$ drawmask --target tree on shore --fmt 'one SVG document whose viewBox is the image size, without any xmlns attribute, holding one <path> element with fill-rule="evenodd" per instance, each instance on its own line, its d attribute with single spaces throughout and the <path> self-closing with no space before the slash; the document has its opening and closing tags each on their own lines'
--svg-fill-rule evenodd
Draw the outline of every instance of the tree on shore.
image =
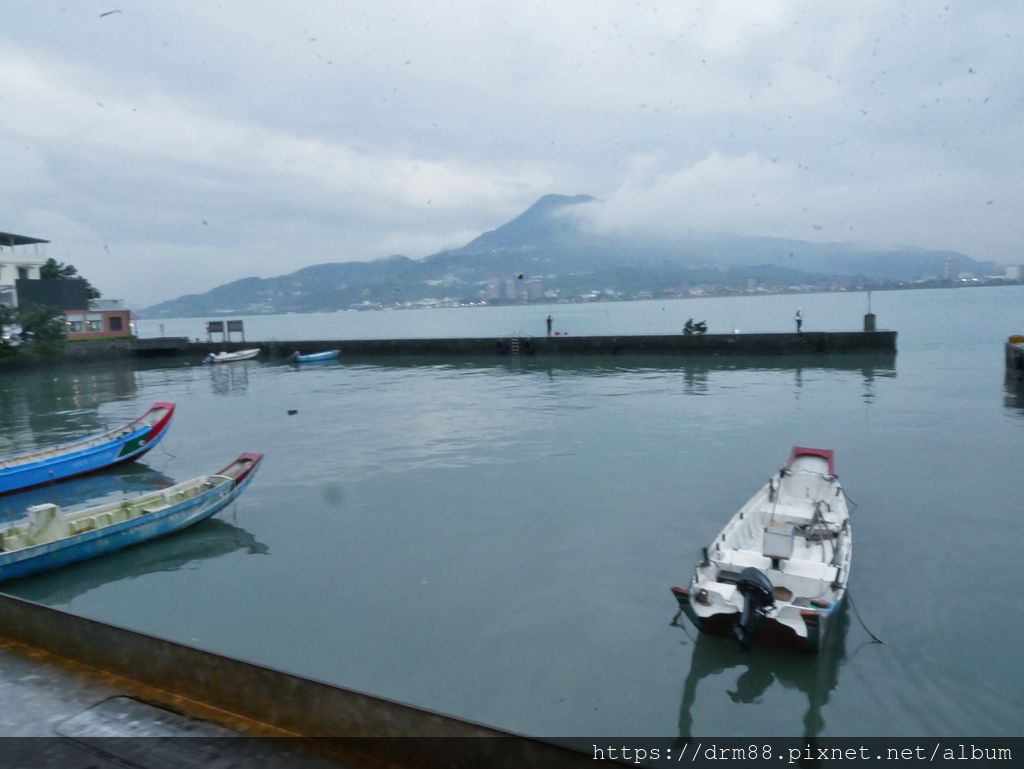
<svg viewBox="0 0 1024 769">
<path fill-rule="evenodd" d="M 81 280 L 85 282 L 88 299 L 100 299 L 101 293 L 90 284 L 88 280 L 78 274 L 77 268 L 72 265 L 66 265 L 50 257 L 40 268 L 40 279 L 63 280 Z"/>
<path fill-rule="evenodd" d="M 21 344 L 30 339 L 32 344 L 36 349 L 49 350 L 58 349 L 65 344 L 67 324 L 62 309 L 34 304 L 26 304 L 13 309 L 4 305 L 0 306 L 0 326 L 4 331 L 15 330 L 20 326 Z M 0 335 L 0 350 L 11 350 L 15 345 L 6 333 Z"/>
</svg>

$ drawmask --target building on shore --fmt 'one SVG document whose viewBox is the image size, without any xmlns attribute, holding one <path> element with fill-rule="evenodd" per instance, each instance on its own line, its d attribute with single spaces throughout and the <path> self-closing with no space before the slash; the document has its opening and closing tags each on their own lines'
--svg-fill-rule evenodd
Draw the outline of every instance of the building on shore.
<svg viewBox="0 0 1024 769">
<path fill-rule="evenodd" d="M 51 280 L 47 279 L 19 280 L 15 283 L 22 303 L 30 303 L 59 308 L 64 312 L 66 325 L 66 339 L 73 340 L 125 337 L 131 335 L 131 313 L 122 300 L 88 299 L 87 281 L 80 279 Z"/>
<path fill-rule="evenodd" d="M 0 304 L 15 308 L 18 304 L 18 298 L 16 282 L 20 280 L 38 280 L 40 276 L 40 269 L 46 262 L 45 246 L 49 241 L 39 238 L 0 231 Z"/>
<path fill-rule="evenodd" d="M 131 321 L 131 313 L 123 300 L 89 300 L 87 310 L 64 310 L 67 321 L 67 339 L 72 340 L 127 337 L 132 334 Z"/>
<path fill-rule="evenodd" d="M 41 279 L 40 270 L 47 261 L 44 245 L 50 241 L 39 238 L 0 232 L 0 304 L 15 308 L 21 304 L 37 304 L 61 309 L 65 316 L 67 340 L 126 337 L 131 335 L 131 312 L 122 300 L 89 300 L 88 282 L 82 278 L 62 279 Z"/>
<path fill-rule="evenodd" d="M 954 256 L 948 256 L 944 261 L 942 279 L 947 282 L 954 283 L 958 281 L 960 269 L 959 268 L 959 259 Z"/>
</svg>

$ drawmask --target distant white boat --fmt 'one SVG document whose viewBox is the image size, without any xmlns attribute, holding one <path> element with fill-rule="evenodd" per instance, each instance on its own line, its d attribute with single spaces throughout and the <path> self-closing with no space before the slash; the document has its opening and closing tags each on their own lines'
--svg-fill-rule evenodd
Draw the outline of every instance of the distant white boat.
<svg viewBox="0 0 1024 769">
<path fill-rule="evenodd" d="M 834 456 L 832 450 L 794 447 L 786 466 L 731 518 L 704 553 L 687 588 L 671 588 L 681 609 L 702 632 L 733 636 L 744 650 L 754 641 L 777 643 L 811 651 L 819 650 L 830 618 L 845 598 L 852 558 L 852 535 L 846 497 L 834 469 Z"/>
<path fill-rule="evenodd" d="M 260 352 L 260 348 L 254 348 L 231 352 L 210 353 L 203 360 L 203 364 L 208 364 L 225 363 L 248 360 L 256 358 Z"/>
</svg>

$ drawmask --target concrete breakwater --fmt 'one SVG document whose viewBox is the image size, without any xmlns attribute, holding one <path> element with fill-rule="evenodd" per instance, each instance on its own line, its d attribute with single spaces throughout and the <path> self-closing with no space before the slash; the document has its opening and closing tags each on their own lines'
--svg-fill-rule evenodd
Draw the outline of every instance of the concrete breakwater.
<svg viewBox="0 0 1024 769">
<path fill-rule="evenodd" d="M 1008 377 L 1020 380 L 1024 380 L 1024 336 L 1017 335 L 1009 337 L 1005 347 L 1006 372 Z"/>
<path fill-rule="evenodd" d="M 84 343 L 69 342 L 62 349 L 37 351 L 29 347 L 19 348 L 0 358 L 0 369 L 30 368 L 104 361 L 130 361 L 136 358 L 174 358 L 197 363 L 209 353 L 259 348 L 263 360 L 284 360 L 295 351 L 305 354 L 332 349 L 341 349 L 343 359 L 360 358 L 442 358 L 455 356 L 479 359 L 524 356 L 578 357 L 615 355 L 628 356 L 670 356 L 678 359 L 723 356 L 801 356 L 861 354 L 895 355 L 897 331 L 852 331 L 686 335 L 679 334 L 582 336 L 371 339 L 238 341 L 199 341 L 184 337 L 126 338 Z"/>
<path fill-rule="evenodd" d="M 344 358 L 411 356 L 461 356 L 482 357 L 567 355 L 671 355 L 675 356 L 760 355 L 798 355 L 864 353 L 895 353 L 897 331 L 851 331 L 847 332 L 763 333 L 749 334 L 569 336 L 527 337 L 435 338 L 204 342 L 178 338 L 139 339 L 131 343 L 131 353 L 144 357 L 171 356 L 204 357 L 207 353 L 257 348 L 268 358 L 286 358 L 294 352 L 305 354 L 332 349 L 340 349 Z"/>
<path fill-rule="evenodd" d="M 17 652 L 20 672 L 0 673 L 0 687 L 15 709 L 7 724 L 36 720 L 42 733 L 73 721 L 79 726 L 54 732 L 49 736 L 95 737 L 204 736 L 203 722 L 218 724 L 239 734 L 280 737 L 318 738 L 316 747 L 323 751 L 333 744 L 322 738 L 339 738 L 337 750 L 386 765 L 431 768 L 454 765 L 508 767 L 534 766 L 581 767 L 594 763 L 590 755 L 554 741 L 532 738 L 176 642 L 80 616 L 0 593 L 0 654 Z M 170 710 L 167 721 L 142 719 L 129 723 L 82 717 L 108 701 L 129 699 Z M 39 708 L 33 701 L 34 688 L 43 693 L 45 682 L 61 691 L 61 698 L 84 708 L 76 720 Z M 98 702 L 88 701 L 97 680 L 112 696 Z M 180 734 L 173 731 L 175 713 L 195 720 Z M 199 766 L 195 745 L 187 745 L 194 760 L 173 762 L 173 766 Z M 368 765 L 351 759 L 340 763 L 347 767 Z M 133 712 L 150 713 L 153 708 L 135 708 Z"/>
</svg>

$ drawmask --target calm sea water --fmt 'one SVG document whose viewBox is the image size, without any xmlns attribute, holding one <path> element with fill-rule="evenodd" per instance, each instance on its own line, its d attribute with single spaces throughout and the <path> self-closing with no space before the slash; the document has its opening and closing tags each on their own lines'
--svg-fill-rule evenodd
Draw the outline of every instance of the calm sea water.
<svg viewBox="0 0 1024 769">
<path fill-rule="evenodd" d="M 180 404 L 170 435 L 143 463 L 45 491 L 0 499 L 0 515 L 11 516 L 45 496 L 70 505 L 216 470 L 244 449 L 267 453 L 255 483 L 231 510 L 189 531 L 94 562 L 6 585 L 15 594 L 91 617 L 500 727 L 537 735 L 1013 735 L 1024 721 L 1024 679 L 1017 644 L 1024 627 L 1020 603 L 1022 530 L 1020 464 L 1024 439 L 1024 391 L 1005 381 L 1002 344 L 1009 333 L 1024 333 L 1024 287 L 874 293 L 879 326 L 900 331 L 897 356 L 675 360 L 660 358 L 497 359 L 332 364 L 299 369 L 256 361 L 213 368 L 188 365 L 90 367 L 4 375 L 0 382 L 0 450 L 10 451 L 58 441 L 134 417 L 157 399 Z M 832 447 L 854 510 L 853 610 L 818 657 L 761 649 L 742 656 L 727 642 L 669 624 L 676 612 L 669 585 L 686 582 L 701 547 L 784 461 L 792 444 Z M 707 318 L 711 330 L 788 331 L 798 305 L 809 329 L 859 329 L 867 303 L 862 294 L 245 318 L 248 339 L 278 339 L 540 334 L 548 312 L 566 333 L 677 333 L 687 317 Z M 206 336 L 202 319 L 162 321 L 166 335 Z M 159 321 L 141 321 L 142 335 L 159 335 Z M 860 621 L 885 642 L 874 645 Z"/>
</svg>

